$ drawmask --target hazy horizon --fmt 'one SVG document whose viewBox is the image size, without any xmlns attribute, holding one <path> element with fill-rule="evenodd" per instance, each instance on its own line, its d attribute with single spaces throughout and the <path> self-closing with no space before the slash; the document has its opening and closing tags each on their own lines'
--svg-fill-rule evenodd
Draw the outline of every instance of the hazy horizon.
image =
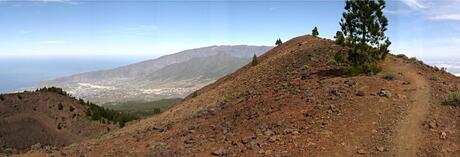
<svg viewBox="0 0 460 157">
<path fill-rule="evenodd" d="M 338 1 L 212 1 L 106 1 L 48 0 L 18 1 L 4 0 L 0 2 L 0 10 L 2 25 L 0 41 L 0 56 L 24 56 L 33 55 L 42 56 L 65 55 L 146 55 L 153 54 L 157 56 L 173 53 L 181 50 L 212 45 L 235 45 L 239 44 L 258 45 L 274 45 L 276 39 L 280 38 L 284 41 L 297 36 L 311 33 L 311 29 L 317 25 L 321 37 L 332 38 L 339 29 L 339 22 L 343 9 L 344 1 Z M 384 11 L 390 22 L 387 34 L 392 42 L 390 49 L 395 53 L 403 53 L 409 56 L 424 57 L 442 56 L 447 57 L 460 57 L 460 1 L 452 0 L 433 1 L 421 0 L 401 0 L 397 1 L 388 1 Z"/>
<path fill-rule="evenodd" d="M 23 57 L 5 58 L 0 57 L 0 93 L 14 92 L 20 90 L 35 88 L 40 81 L 86 72 L 109 69 L 134 63 L 145 60 L 144 58 L 134 57 L 130 58 L 126 57 L 108 57 L 106 56 L 97 58 L 91 57 L 45 57 L 37 58 L 31 57 L 27 58 Z"/>
</svg>

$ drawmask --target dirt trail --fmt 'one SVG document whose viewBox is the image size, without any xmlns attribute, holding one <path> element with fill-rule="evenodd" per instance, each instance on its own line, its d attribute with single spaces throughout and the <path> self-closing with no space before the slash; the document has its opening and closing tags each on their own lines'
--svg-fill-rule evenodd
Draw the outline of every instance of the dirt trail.
<svg viewBox="0 0 460 157">
<path fill-rule="evenodd" d="M 410 96 L 411 103 L 409 104 L 406 112 L 399 123 L 399 126 L 396 127 L 396 133 L 393 139 L 394 144 L 394 148 L 391 150 L 391 154 L 395 156 L 407 157 L 410 156 L 417 156 L 417 152 L 422 144 L 422 138 L 424 137 L 422 133 L 422 124 L 425 119 L 426 115 L 431 107 L 430 102 L 431 97 L 430 92 L 430 87 L 428 81 L 420 75 L 416 69 L 413 65 L 400 62 L 387 59 L 387 63 L 384 67 L 386 71 L 402 74 L 404 79 L 405 79 L 411 83 L 411 88 L 414 89 L 413 95 Z"/>
</svg>

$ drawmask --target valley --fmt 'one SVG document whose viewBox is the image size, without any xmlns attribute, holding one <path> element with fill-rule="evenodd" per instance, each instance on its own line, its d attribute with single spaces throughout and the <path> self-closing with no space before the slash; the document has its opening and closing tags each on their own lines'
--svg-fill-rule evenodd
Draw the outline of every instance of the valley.
<svg viewBox="0 0 460 157">
<path fill-rule="evenodd" d="M 182 98 L 196 90 L 204 86 L 213 82 L 217 79 L 236 70 L 250 61 L 250 57 L 255 54 L 260 55 L 272 48 L 268 46 L 255 46 L 237 45 L 235 46 L 212 46 L 188 50 L 154 59 L 141 62 L 108 70 L 97 71 L 74 75 L 41 82 L 39 86 L 54 86 L 62 88 L 78 98 L 82 98 L 102 105 L 116 105 L 131 101 L 142 102 L 149 102 L 163 99 Z"/>
</svg>

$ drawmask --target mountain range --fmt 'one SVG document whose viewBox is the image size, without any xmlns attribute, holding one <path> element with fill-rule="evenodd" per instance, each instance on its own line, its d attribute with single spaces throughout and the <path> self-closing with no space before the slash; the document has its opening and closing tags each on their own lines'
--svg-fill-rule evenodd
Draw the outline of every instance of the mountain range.
<svg viewBox="0 0 460 157">
<path fill-rule="evenodd" d="M 238 45 L 234 46 L 212 46 L 187 50 L 153 59 L 112 69 L 84 73 L 48 80 L 42 81 L 39 86 L 55 86 L 60 87 L 77 97 L 104 105 L 111 105 L 129 102 L 146 102 L 169 98 L 181 98 L 221 77 L 234 71 L 249 62 L 253 55 L 260 55 L 273 48 L 269 46 L 257 46 Z"/>
</svg>

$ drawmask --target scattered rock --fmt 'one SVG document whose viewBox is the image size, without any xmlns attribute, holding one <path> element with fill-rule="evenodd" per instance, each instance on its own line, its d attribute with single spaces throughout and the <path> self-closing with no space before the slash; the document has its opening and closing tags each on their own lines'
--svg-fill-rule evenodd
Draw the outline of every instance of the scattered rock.
<svg viewBox="0 0 460 157">
<path fill-rule="evenodd" d="M 264 132 L 264 135 L 269 136 L 273 135 L 275 133 L 273 131 L 269 130 L 268 130 Z"/>
<path fill-rule="evenodd" d="M 39 143 L 37 143 L 31 146 L 31 150 L 38 150 L 42 148 L 42 145 Z"/>
<path fill-rule="evenodd" d="M 260 149 L 259 152 L 259 154 L 265 154 L 265 151 L 262 149 Z"/>
<path fill-rule="evenodd" d="M 357 152 L 358 154 L 363 155 L 367 154 L 367 151 L 363 149 L 358 149 Z"/>
<path fill-rule="evenodd" d="M 335 105 L 330 105 L 329 107 L 329 111 L 332 112 L 338 112 L 337 107 L 336 109 Z"/>
<path fill-rule="evenodd" d="M 283 133 L 285 134 L 283 135 L 291 134 L 293 130 L 289 128 L 285 128 L 287 129 L 284 129 Z"/>
<path fill-rule="evenodd" d="M 447 139 L 447 133 L 445 132 L 441 132 L 440 137 L 440 139 L 444 140 Z"/>
<path fill-rule="evenodd" d="M 376 150 L 380 152 L 386 151 L 385 150 L 385 148 L 381 146 L 377 146 L 379 147 L 376 147 Z"/>
<path fill-rule="evenodd" d="M 275 134 L 273 137 L 272 135 L 269 139 L 269 142 L 273 142 L 272 143 L 276 142 L 277 138 L 277 137 Z"/>
<path fill-rule="evenodd" d="M 356 94 L 356 96 L 365 96 L 365 92 L 361 90 L 358 90 Z"/>
<path fill-rule="evenodd" d="M 391 93 L 387 90 L 383 88 L 378 92 L 378 94 L 379 96 L 384 97 L 389 97 L 387 98 L 391 97 Z"/>
<path fill-rule="evenodd" d="M 270 150 L 266 150 L 264 154 L 265 156 L 269 156 L 272 155 L 272 151 Z"/>
<path fill-rule="evenodd" d="M 219 148 L 219 149 L 212 152 L 211 154 L 215 156 L 221 156 L 225 155 L 225 149 L 223 148 Z"/>
<path fill-rule="evenodd" d="M 347 80 L 343 83 L 347 84 L 349 87 L 353 87 L 352 86 L 356 85 L 356 81 L 354 80 Z"/>
<path fill-rule="evenodd" d="M 433 129 L 437 127 L 437 123 L 434 121 L 430 121 L 429 124 L 428 124 L 430 129 Z"/>
</svg>

